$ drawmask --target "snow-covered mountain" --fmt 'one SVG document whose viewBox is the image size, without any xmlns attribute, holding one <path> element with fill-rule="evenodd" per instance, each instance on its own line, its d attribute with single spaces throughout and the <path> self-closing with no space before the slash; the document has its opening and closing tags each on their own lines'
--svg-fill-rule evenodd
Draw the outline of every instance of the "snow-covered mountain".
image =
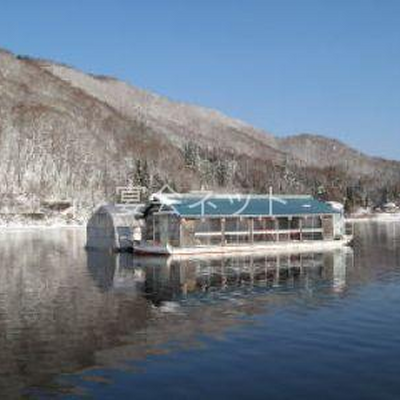
<svg viewBox="0 0 400 400">
<path fill-rule="evenodd" d="M 0 209 L 16 203 L 39 203 L 47 199 L 73 199 L 84 205 L 92 205 L 112 198 L 115 187 L 129 181 L 156 189 L 167 182 L 179 190 L 197 189 L 202 186 L 227 190 L 264 191 L 272 184 L 276 191 L 295 192 L 311 192 L 324 185 L 331 197 L 341 200 L 350 187 L 356 186 L 376 199 L 383 188 L 395 193 L 400 183 L 400 163 L 368 157 L 338 142 L 318 136 L 303 135 L 282 139 L 211 109 L 178 102 L 140 89 L 114 78 L 90 75 L 61 64 L 25 57 L 18 57 L 7 51 L 0 51 Z"/>
</svg>

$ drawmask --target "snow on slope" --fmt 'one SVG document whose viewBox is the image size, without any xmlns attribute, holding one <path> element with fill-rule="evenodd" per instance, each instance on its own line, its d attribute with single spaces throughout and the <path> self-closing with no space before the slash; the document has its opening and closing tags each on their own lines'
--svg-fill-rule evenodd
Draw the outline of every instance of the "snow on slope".
<svg viewBox="0 0 400 400">
<path fill-rule="evenodd" d="M 46 62 L 38 62 L 41 66 L 56 76 L 66 81 L 105 103 L 117 110 L 126 117 L 140 121 L 179 144 L 192 140 L 203 145 L 216 146 L 222 146 L 226 149 L 232 149 L 237 152 L 262 157 L 274 158 L 281 154 L 274 137 L 239 120 L 230 118 L 217 111 L 193 105 L 172 101 L 166 98 L 137 88 L 124 82 L 111 78 L 88 75 L 77 70 L 63 65 Z"/>
</svg>

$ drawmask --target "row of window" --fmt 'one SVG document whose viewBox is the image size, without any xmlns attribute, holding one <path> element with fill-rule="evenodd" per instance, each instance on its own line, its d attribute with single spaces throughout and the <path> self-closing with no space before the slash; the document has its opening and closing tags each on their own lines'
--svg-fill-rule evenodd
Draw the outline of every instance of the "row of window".
<svg viewBox="0 0 400 400">
<path fill-rule="evenodd" d="M 222 236 L 200 236 L 196 235 L 195 238 L 194 244 L 199 245 L 209 245 L 232 244 L 258 243 L 267 242 L 282 242 L 286 241 L 315 240 L 322 240 L 323 238 L 322 232 L 308 232 L 302 234 L 298 233 L 288 234 L 254 234 L 252 239 L 250 234 L 237 235 L 227 234 L 224 237 L 224 243 L 222 240 Z"/>
<path fill-rule="evenodd" d="M 287 218 L 278 218 L 274 219 L 266 217 L 255 218 L 251 219 L 241 218 L 226 218 L 224 221 L 220 218 L 216 218 L 201 220 L 187 220 L 183 222 L 173 215 L 165 215 L 161 216 L 153 216 L 148 219 L 146 233 L 145 237 L 147 241 L 155 243 L 170 244 L 174 246 L 206 245 L 221 244 L 222 239 L 226 243 L 239 243 L 280 241 L 303 240 L 322 240 L 322 235 L 321 229 L 322 223 L 320 216 L 315 216 Z M 251 221 L 253 221 L 253 235 L 251 235 Z M 223 227 L 225 223 L 224 236 L 222 235 Z M 275 230 L 280 231 L 279 233 L 271 232 Z M 303 229 L 300 234 L 300 227 Z M 181 225 L 183 234 L 181 235 Z"/>
<path fill-rule="evenodd" d="M 318 216 L 312 216 L 308 217 L 293 217 L 292 219 L 286 218 L 278 218 L 274 219 L 265 217 L 255 218 L 252 219 L 253 223 L 253 232 L 259 231 L 274 230 L 276 229 L 281 230 L 293 230 L 300 229 L 300 224 L 303 229 L 318 229 L 322 227 L 322 219 Z M 199 220 L 195 220 L 195 232 L 218 232 L 222 231 L 222 220 L 219 218 L 211 218 L 213 219 Z M 251 219 L 239 218 L 225 218 L 225 232 L 236 231 L 246 231 L 250 230 Z"/>
</svg>

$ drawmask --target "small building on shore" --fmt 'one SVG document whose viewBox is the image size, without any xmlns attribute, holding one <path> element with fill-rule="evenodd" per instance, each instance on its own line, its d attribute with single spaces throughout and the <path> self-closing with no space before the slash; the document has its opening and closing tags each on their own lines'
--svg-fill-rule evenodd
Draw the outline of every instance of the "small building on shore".
<svg viewBox="0 0 400 400">
<path fill-rule="evenodd" d="M 98 207 L 92 215 L 87 224 L 87 241 L 86 248 L 91 250 L 114 251 L 132 251 L 134 242 L 140 242 L 142 239 L 142 234 L 144 222 L 142 213 L 145 207 L 143 200 L 144 187 L 121 186 L 116 188 L 115 203 L 105 204 Z"/>
<path fill-rule="evenodd" d="M 345 223 L 343 210 L 309 196 L 287 195 L 234 195 L 199 192 L 184 194 L 175 193 L 169 194 L 154 194 L 144 210 L 144 226 L 141 244 L 134 249 L 143 253 L 178 254 L 208 252 L 224 252 L 247 248 L 266 248 L 287 243 L 333 243 L 345 240 Z"/>
<path fill-rule="evenodd" d="M 101 206 L 96 209 L 87 224 L 87 243 L 86 248 L 94 250 L 117 251 L 131 251 L 132 249 L 134 240 L 140 241 L 144 221 L 142 218 L 143 204 L 107 204 Z"/>
</svg>

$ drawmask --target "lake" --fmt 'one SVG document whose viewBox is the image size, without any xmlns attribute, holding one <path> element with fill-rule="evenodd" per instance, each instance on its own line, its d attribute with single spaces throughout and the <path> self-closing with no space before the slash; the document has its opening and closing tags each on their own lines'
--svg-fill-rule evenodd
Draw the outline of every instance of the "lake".
<svg viewBox="0 0 400 400">
<path fill-rule="evenodd" d="M 197 259 L 136 258 L 128 254 L 115 255 L 84 250 L 85 234 L 81 229 L 11 230 L 0 233 L 0 399 L 94 398 L 99 399 L 342 399 L 400 399 L 400 222 L 364 222 L 357 225 L 354 248 L 321 253 L 283 254 L 276 256 L 217 257 Z"/>
</svg>

